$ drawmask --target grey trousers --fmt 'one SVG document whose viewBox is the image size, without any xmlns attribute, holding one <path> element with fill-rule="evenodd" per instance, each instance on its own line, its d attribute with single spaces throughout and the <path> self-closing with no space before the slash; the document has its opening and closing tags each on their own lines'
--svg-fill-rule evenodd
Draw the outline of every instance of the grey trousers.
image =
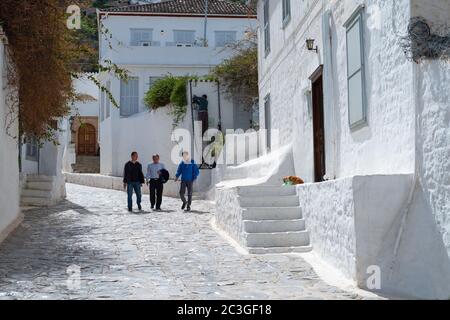
<svg viewBox="0 0 450 320">
<path fill-rule="evenodd" d="M 180 197 L 184 204 L 186 204 L 186 202 L 188 206 L 190 206 L 192 202 L 193 186 L 193 181 L 181 181 L 180 193 Z M 185 195 L 186 191 L 187 188 L 188 194 L 188 200 L 186 201 Z"/>
</svg>

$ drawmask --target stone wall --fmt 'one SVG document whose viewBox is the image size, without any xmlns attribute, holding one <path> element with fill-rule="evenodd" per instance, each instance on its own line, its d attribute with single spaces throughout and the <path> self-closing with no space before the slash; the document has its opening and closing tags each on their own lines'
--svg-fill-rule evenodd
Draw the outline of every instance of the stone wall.
<svg viewBox="0 0 450 320">
<path fill-rule="evenodd" d="M 417 164 L 424 195 L 429 205 L 450 258 L 450 62 L 443 60 L 427 60 L 416 66 L 415 70 L 417 81 L 417 110 L 418 122 L 416 146 L 417 150 Z M 450 33 L 450 2 L 445 0 L 422 1 L 414 0 L 412 8 L 412 16 L 423 16 L 431 25 L 432 33 L 444 35 L 442 32 Z"/>
</svg>

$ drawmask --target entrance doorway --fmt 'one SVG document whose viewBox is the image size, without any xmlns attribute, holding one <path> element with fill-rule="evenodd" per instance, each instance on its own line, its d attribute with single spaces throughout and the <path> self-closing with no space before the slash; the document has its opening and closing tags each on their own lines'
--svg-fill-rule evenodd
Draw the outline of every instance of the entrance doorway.
<svg viewBox="0 0 450 320">
<path fill-rule="evenodd" d="M 95 156 L 97 152 L 96 147 L 96 130 L 94 126 L 90 124 L 84 124 L 80 126 L 78 134 L 78 155 L 82 155 Z"/>
<path fill-rule="evenodd" d="M 313 126 L 314 152 L 314 166 L 315 182 L 323 182 L 326 173 L 325 150 L 325 139 L 324 116 L 324 108 L 323 103 L 324 99 L 323 94 L 323 66 L 320 66 L 313 74 L 310 78 L 312 82 L 312 104 Z"/>
</svg>

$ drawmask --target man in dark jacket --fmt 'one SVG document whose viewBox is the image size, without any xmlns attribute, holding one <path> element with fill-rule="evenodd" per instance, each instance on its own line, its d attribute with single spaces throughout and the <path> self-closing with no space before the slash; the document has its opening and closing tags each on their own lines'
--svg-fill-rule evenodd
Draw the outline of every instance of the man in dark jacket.
<svg viewBox="0 0 450 320">
<path fill-rule="evenodd" d="M 128 194 L 128 211 L 132 213 L 132 200 L 133 190 L 136 192 L 137 203 L 139 210 L 142 210 L 141 202 L 142 196 L 141 188 L 145 181 L 144 175 L 142 171 L 142 165 L 138 161 L 138 153 L 134 151 L 131 155 L 131 160 L 125 164 L 123 182 Z"/>
</svg>

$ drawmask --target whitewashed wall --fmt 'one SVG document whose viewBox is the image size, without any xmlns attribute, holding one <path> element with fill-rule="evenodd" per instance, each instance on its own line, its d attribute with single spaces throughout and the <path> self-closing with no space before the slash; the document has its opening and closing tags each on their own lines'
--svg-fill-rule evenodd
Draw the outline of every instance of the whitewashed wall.
<svg viewBox="0 0 450 320">
<path fill-rule="evenodd" d="M 280 130 L 281 145 L 294 142 L 295 167 L 296 173 L 307 181 L 313 181 L 313 157 L 312 116 L 309 110 L 305 92 L 312 88 L 308 77 L 324 62 L 322 38 L 322 15 L 325 9 L 331 9 L 332 63 L 332 71 L 333 95 L 329 97 L 334 101 L 333 110 L 325 110 L 325 115 L 329 120 L 335 113 L 334 132 L 327 128 L 330 133 L 325 139 L 334 145 L 334 149 L 329 146 L 326 151 L 327 160 L 333 158 L 333 168 L 328 167 L 327 172 L 335 172 L 334 177 L 344 177 L 358 174 L 401 173 L 410 173 L 414 171 L 414 123 L 412 81 L 412 68 L 399 45 L 399 37 L 406 28 L 410 17 L 409 0 L 390 1 L 372 0 L 361 1 L 347 0 L 325 2 L 316 0 L 292 1 L 292 16 L 290 24 L 283 30 L 282 26 L 281 0 L 270 1 L 271 20 L 271 53 L 265 58 L 260 28 L 260 115 L 261 127 L 265 126 L 263 98 L 270 93 L 271 97 L 271 109 L 272 127 Z M 367 23 L 365 29 L 365 47 L 367 67 L 368 127 L 352 132 L 348 124 L 347 97 L 346 43 L 344 23 L 361 3 L 366 4 Z M 305 42 L 307 38 L 313 38 L 320 49 L 318 53 L 307 51 Z M 257 11 L 261 20 L 262 14 L 262 0 Z"/>
<path fill-rule="evenodd" d="M 20 214 L 19 205 L 19 178 L 18 155 L 18 149 L 17 140 L 11 137 L 18 134 L 18 127 L 17 122 L 13 123 L 9 128 L 8 133 L 4 123 L 8 116 L 8 109 L 5 102 L 5 89 L 7 82 L 7 78 L 5 64 L 5 49 L 4 45 L 0 40 L 0 178 L 0 230 L 0 243 L 8 233 L 11 231 L 18 219 Z"/>
<path fill-rule="evenodd" d="M 450 61 L 426 61 L 418 66 L 416 70 L 417 84 L 417 98 L 419 123 L 417 145 L 418 165 L 420 169 L 420 176 L 426 197 L 429 202 L 439 230 L 442 234 L 444 243 L 450 258 L 450 124 Z M 442 27 L 450 28 L 450 2 L 445 0 L 435 0 L 428 2 L 414 0 L 413 5 L 413 16 L 421 16 L 430 21 L 433 32 L 437 33 Z"/>
</svg>

